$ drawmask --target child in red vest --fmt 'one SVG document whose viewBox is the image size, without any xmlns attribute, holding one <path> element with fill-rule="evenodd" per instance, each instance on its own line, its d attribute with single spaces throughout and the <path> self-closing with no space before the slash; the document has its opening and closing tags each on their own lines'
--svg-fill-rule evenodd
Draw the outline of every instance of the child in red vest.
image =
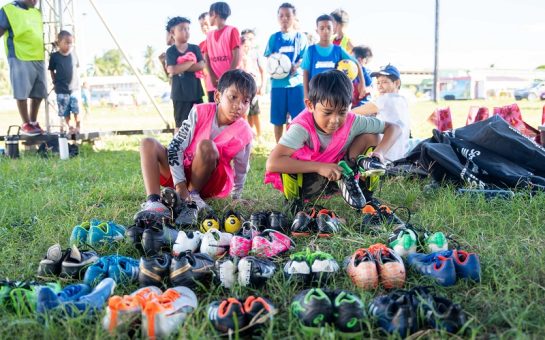
<svg viewBox="0 0 545 340">
<path fill-rule="evenodd" d="M 249 166 L 249 159 L 251 151 L 252 130 L 243 117 L 256 93 L 256 85 L 252 76 L 241 70 L 226 71 L 220 79 L 215 94 L 215 102 L 195 105 L 167 149 L 154 138 L 142 139 L 140 152 L 141 166 L 147 198 L 141 211 L 134 218 L 170 218 L 170 210 L 161 202 L 160 186 L 174 188 L 181 199 L 195 202 L 199 210 L 208 207 L 203 198 L 225 197 L 230 194 L 235 199 L 240 199 Z"/>
<path fill-rule="evenodd" d="M 339 166 L 338 162 L 344 159 L 349 166 L 357 171 L 361 165 L 355 163 L 361 154 L 376 157 L 379 161 L 384 162 L 383 155 L 393 144 L 401 132 L 398 126 L 378 119 L 349 113 L 353 88 L 350 79 L 343 73 L 337 70 L 330 70 L 316 75 L 310 82 L 308 98 L 305 99 L 306 110 L 302 112 L 294 119 L 276 147 L 272 151 L 267 161 L 265 183 L 271 183 L 277 189 L 283 191 L 288 200 L 311 199 L 321 194 L 338 190 L 335 186 L 328 186 L 336 180 L 344 198 L 353 208 L 362 208 L 370 198 L 370 193 L 365 198 L 361 187 L 354 176 L 348 177 L 344 169 Z M 378 135 L 383 133 L 385 137 L 379 142 Z M 360 179 L 364 179 L 365 175 L 361 173 Z M 368 153 L 373 146 L 373 151 Z"/>
</svg>

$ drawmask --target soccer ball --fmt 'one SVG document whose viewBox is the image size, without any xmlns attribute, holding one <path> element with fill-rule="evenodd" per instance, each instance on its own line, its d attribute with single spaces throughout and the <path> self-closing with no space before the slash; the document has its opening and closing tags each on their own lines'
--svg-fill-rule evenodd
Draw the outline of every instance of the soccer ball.
<svg viewBox="0 0 545 340">
<path fill-rule="evenodd" d="M 337 70 L 338 70 L 346 74 L 351 81 L 353 81 L 357 78 L 358 74 L 358 65 L 353 61 L 349 59 L 343 59 L 338 62 L 337 66 Z"/>
<path fill-rule="evenodd" d="M 281 53 L 274 53 L 269 56 L 267 63 L 267 70 L 270 74 L 272 79 L 282 79 L 288 76 L 291 70 L 292 64 L 289 58 L 285 55 Z"/>
</svg>

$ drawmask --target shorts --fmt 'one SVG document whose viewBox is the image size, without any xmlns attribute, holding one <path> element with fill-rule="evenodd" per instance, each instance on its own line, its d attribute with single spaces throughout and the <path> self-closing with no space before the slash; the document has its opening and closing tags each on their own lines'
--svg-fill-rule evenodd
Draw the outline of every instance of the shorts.
<svg viewBox="0 0 545 340">
<path fill-rule="evenodd" d="M 304 89 L 302 85 L 300 86 L 285 88 L 271 88 L 271 124 L 279 126 L 285 124 L 287 121 L 287 114 L 288 112 L 292 119 L 296 117 L 305 108 L 304 99 Z"/>
<path fill-rule="evenodd" d="M 175 124 L 178 129 L 182 124 L 182 122 L 186 120 L 191 110 L 195 104 L 199 104 L 202 103 L 202 98 L 195 101 L 187 102 L 188 101 L 183 101 L 173 100 Z"/>
<path fill-rule="evenodd" d="M 249 108 L 248 115 L 249 116 L 259 115 L 260 113 L 259 101 L 259 97 L 257 96 L 255 96 L 251 103 Z"/>
<path fill-rule="evenodd" d="M 321 196 L 331 196 L 339 191 L 338 185 L 334 181 L 330 181 L 317 173 L 305 173 L 303 174 L 282 174 L 281 176 L 286 197 L 287 196 L 298 196 L 296 197 L 288 197 L 288 199 L 296 198 L 307 199 L 312 199 Z M 294 186 L 298 186 L 298 189 L 293 190 Z"/>
<path fill-rule="evenodd" d="M 13 95 L 16 100 L 25 100 L 29 98 L 47 98 L 47 85 L 44 61 L 23 61 L 16 58 L 8 58 L 10 70 L 10 80 L 13 91 Z"/>
<path fill-rule="evenodd" d="M 70 117 L 71 112 L 75 115 L 79 114 L 79 110 L 78 99 L 76 96 L 69 94 L 57 94 L 58 116 L 61 117 Z"/>
</svg>

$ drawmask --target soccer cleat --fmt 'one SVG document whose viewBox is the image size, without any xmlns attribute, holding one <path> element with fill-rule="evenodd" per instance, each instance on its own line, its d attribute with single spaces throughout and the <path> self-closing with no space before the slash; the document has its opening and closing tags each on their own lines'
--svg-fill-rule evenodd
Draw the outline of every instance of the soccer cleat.
<svg viewBox="0 0 545 340">
<path fill-rule="evenodd" d="M 379 296 L 373 299 L 369 306 L 369 315 L 373 317 L 377 322 L 380 328 L 385 332 L 389 334 L 397 334 L 403 338 L 417 331 L 418 327 L 417 315 L 415 310 L 408 295 L 401 293 L 395 292 L 388 295 Z"/>
<path fill-rule="evenodd" d="M 198 284 L 207 285 L 212 281 L 213 274 L 214 260 L 209 255 L 202 253 L 193 254 L 189 252 L 185 252 L 173 257 L 170 264 L 170 280 L 173 286 L 184 286 L 190 288 L 195 288 Z"/>
<path fill-rule="evenodd" d="M 311 268 L 312 276 L 312 281 L 317 283 L 319 285 L 323 285 L 327 283 L 339 270 L 339 266 L 336 260 L 330 254 L 320 251 L 316 251 L 308 256 L 307 260 Z"/>
<path fill-rule="evenodd" d="M 252 239 L 251 239 L 241 236 L 236 235 L 231 238 L 230 242 L 229 251 L 229 255 L 233 257 L 243 257 L 248 256 L 251 250 L 252 246 Z"/>
<path fill-rule="evenodd" d="M 157 201 L 146 201 L 141 205 L 141 210 L 134 215 L 134 220 L 136 224 L 142 223 L 147 224 L 151 223 L 152 224 L 159 223 L 159 224 L 172 222 L 172 217 L 171 210 L 161 202 Z"/>
<path fill-rule="evenodd" d="M 271 211 L 268 215 L 268 225 L 266 229 L 272 229 L 283 233 L 287 233 L 289 231 L 290 225 L 289 220 L 286 215 L 280 212 L 276 211 Z"/>
<path fill-rule="evenodd" d="M 318 213 L 316 217 L 316 223 L 318 231 L 318 237 L 329 237 L 339 232 L 340 230 L 340 223 L 339 219 L 334 212 L 326 209 L 321 209 Z"/>
<path fill-rule="evenodd" d="M 255 212 L 250 215 L 250 217 L 249 222 L 260 231 L 262 231 L 268 228 L 268 216 L 266 212 Z"/>
<path fill-rule="evenodd" d="M 416 253 L 417 249 L 418 234 L 413 230 L 404 226 L 401 226 L 394 229 L 388 240 L 389 247 L 395 251 L 399 255 L 404 257 L 411 253 Z"/>
<path fill-rule="evenodd" d="M 383 244 L 378 243 L 369 247 L 368 249 L 370 253 L 372 253 L 376 260 L 380 282 L 386 289 L 401 288 L 405 282 L 406 274 L 404 264 L 400 256 L 396 254 L 393 250 L 388 248 Z"/>
<path fill-rule="evenodd" d="M 454 303 L 448 299 L 441 297 L 429 294 L 423 298 L 419 305 L 423 312 L 427 324 L 432 328 L 445 330 L 449 333 L 454 334 L 458 332 L 464 325 L 467 321 L 467 317 L 460 305 Z"/>
<path fill-rule="evenodd" d="M 229 289 L 235 286 L 238 279 L 238 267 L 237 267 L 239 259 L 235 258 L 234 259 L 226 257 L 215 262 L 215 267 L 216 277 L 219 282 L 221 286 Z"/>
<path fill-rule="evenodd" d="M 90 293 L 92 291 L 91 287 L 85 284 L 73 284 L 67 286 L 57 293 L 49 287 L 42 287 L 38 292 L 37 299 L 36 312 L 41 313 L 45 313 L 58 307 L 63 303 L 73 301 L 77 301 L 81 297 Z"/>
<path fill-rule="evenodd" d="M 364 155 L 358 155 L 356 162 L 360 175 L 364 176 L 379 175 L 384 175 L 386 171 L 386 166 L 382 163 L 378 157 L 368 157 Z"/>
<path fill-rule="evenodd" d="M 48 248 L 47 252 L 44 258 L 40 261 L 37 272 L 38 276 L 48 276 L 52 275 L 56 276 L 60 274 L 62 269 L 62 263 L 67 256 L 69 256 L 69 249 L 63 252 L 60 244 L 56 244 Z"/>
<path fill-rule="evenodd" d="M 236 332 L 247 325 L 248 322 L 246 313 L 245 313 L 243 304 L 237 299 L 233 298 L 229 298 L 220 302 L 218 301 L 211 303 L 208 309 L 208 318 L 217 331 L 224 333 L 227 333 L 231 331 Z"/>
<path fill-rule="evenodd" d="M 197 225 L 198 221 L 198 208 L 195 202 L 191 201 L 192 202 L 186 202 L 180 203 L 179 211 L 177 211 L 177 216 L 175 220 L 175 225 L 179 227 L 192 227 Z"/>
<path fill-rule="evenodd" d="M 302 291 L 293 298 L 291 305 L 291 312 L 295 318 L 297 318 L 305 331 L 312 332 L 319 332 L 320 328 L 334 321 L 334 313 L 333 304 L 328 294 L 320 288 L 314 288 Z"/>
<path fill-rule="evenodd" d="M 61 267 L 61 271 L 60 275 L 63 277 L 81 279 L 86 268 L 94 263 L 98 261 L 99 257 L 95 251 L 81 251 L 76 247 L 77 246 L 73 244 L 68 254 L 62 262 Z"/>
<path fill-rule="evenodd" d="M 259 235 L 252 239 L 252 252 L 255 256 L 266 257 L 272 257 L 277 256 L 283 253 L 288 251 L 294 247 L 293 241 L 287 236 L 277 231 L 268 229 L 264 231 Z"/>
<path fill-rule="evenodd" d="M 447 258 L 451 258 L 453 261 L 457 277 L 469 279 L 480 283 L 481 276 L 481 272 L 479 256 L 475 253 L 470 253 L 466 251 L 460 250 L 448 250 L 446 251 L 439 252 L 435 254 L 441 255 Z"/>
<path fill-rule="evenodd" d="M 223 231 L 233 234 L 237 233 L 241 228 L 242 224 L 244 221 L 242 216 L 238 213 L 232 210 L 228 210 L 224 215 L 223 219 L 222 220 L 221 227 Z"/>
<path fill-rule="evenodd" d="M 212 210 L 212 209 L 202 198 L 198 192 L 190 192 L 190 200 L 196 204 L 199 211 L 204 210 Z"/>
<path fill-rule="evenodd" d="M 254 326 L 262 324 L 273 317 L 278 311 L 269 299 L 262 297 L 248 296 L 245 301 L 243 305 L 247 320 L 249 325 Z"/>
<path fill-rule="evenodd" d="M 443 232 L 437 232 L 433 233 L 425 232 L 423 236 L 422 246 L 424 251 L 428 253 L 431 253 L 440 251 L 444 251 L 448 250 L 448 242 L 447 238 Z"/>
<path fill-rule="evenodd" d="M 276 270 L 276 265 L 271 261 L 267 259 L 260 258 L 249 256 L 242 259 L 238 262 L 238 281 L 240 285 L 245 287 L 248 286 L 255 287 L 257 288 L 263 286 L 274 274 Z"/>
<path fill-rule="evenodd" d="M 141 257 L 139 264 L 139 271 L 138 280 L 141 287 L 151 286 L 162 287 L 164 279 L 168 276 L 171 262 L 171 258 L 169 254 L 163 253 L 164 254 L 147 257 Z"/>
<path fill-rule="evenodd" d="M 162 203 L 168 208 L 172 210 L 174 210 L 178 207 L 182 205 L 182 201 L 175 189 L 170 187 L 164 187 L 161 191 L 160 198 L 161 196 L 161 203 Z"/>
<path fill-rule="evenodd" d="M 172 255 L 176 256 L 187 251 L 194 253 L 199 249 L 202 240 L 203 234 L 198 231 L 179 231 L 175 242 L 172 248 Z"/>
<path fill-rule="evenodd" d="M 348 259 L 348 263 L 346 267 L 346 270 L 353 283 L 358 287 L 364 289 L 377 289 L 379 280 L 376 261 L 372 253 L 368 249 L 360 248 Z"/>
<path fill-rule="evenodd" d="M 143 253 L 142 240 L 143 232 L 144 232 L 146 228 L 142 226 L 135 224 L 134 224 L 128 228 L 126 234 L 127 238 L 132 245 L 141 253 Z"/>
<path fill-rule="evenodd" d="M 367 230 L 374 230 L 376 231 L 382 229 L 383 219 L 380 210 L 376 208 L 374 204 L 368 203 L 362 208 L 362 226 Z"/>
<path fill-rule="evenodd" d="M 121 241 L 124 239 L 126 230 L 124 226 L 117 224 L 112 221 L 107 222 L 103 222 L 96 226 L 91 226 L 89 230 L 88 237 L 88 244 L 93 247 L 105 242 L 108 243 L 112 243 L 117 241 Z"/>
<path fill-rule="evenodd" d="M 296 282 L 301 283 L 307 283 L 311 281 L 311 277 L 312 273 L 311 267 L 307 260 L 311 251 L 307 247 L 306 251 L 303 251 L 295 253 L 290 256 L 290 260 L 286 263 L 283 270 L 284 276 L 287 280 Z"/>
<path fill-rule="evenodd" d="M 200 232 L 205 233 L 212 229 L 220 230 L 220 222 L 219 218 L 212 212 L 210 210 L 204 218 L 200 225 Z"/>
<path fill-rule="evenodd" d="M 236 235 L 236 236 L 240 236 L 248 239 L 252 239 L 256 236 L 257 236 L 261 233 L 258 229 L 258 228 L 253 225 L 250 221 L 245 221 L 242 226 L 242 227 Z"/>
<path fill-rule="evenodd" d="M 171 251 L 173 245 L 177 239 L 178 234 L 177 230 L 173 229 L 166 225 L 162 225 L 159 229 L 152 228 L 144 230 L 142 237 L 142 246 L 145 254 L 149 256 L 154 255 L 159 253 L 163 250 L 167 251 Z"/>
<path fill-rule="evenodd" d="M 97 262 L 88 267 L 85 273 L 83 281 L 86 284 L 93 287 L 100 281 L 108 276 L 108 271 L 110 264 L 110 256 L 104 256 L 99 258 Z"/>
<path fill-rule="evenodd" d="M 354 172 L 350 167 L 345 161 L 340 161 L 339 165 L 342 169 L 341 179 L 337 181 L 337 183 L 341 191 L 341 193 L 345 201 L 352 207 L 356 209 L 362 209 L 366 203 L 366 199 L 359 185 Z"/>
<path fill-rule="evenodd" d="M 197 298 L 194 292 L 190 289 L 186 287 L 175 287 L 166 290 L 163 294 L 150 298 L 146 303 L 142 313 L 142 327 L 143 333 L 147 335 L 150 339 L 162 338 L 168 336 L 182 325 L 188 314 L 192 312 L 197 308 L 198 304 Z"/>
<path fill-rule="evenodd" d="M 94 226 L 99 225 L 95 222 L 99 222 L 96 220 L 91 220 L 91 222 L 85 222 L 82 223 L 74 227 L 71 234 L 70 239 L 70 245 L 75 245 L 73 244 L 79 245 L 87 243 L 89 230 L 91 228 L 91 224 L 92 222 Z"/>
<path fill-rule="evenodd" d="M 438 253 L 426 254 L 419 253 L 409 254 L 407 261 L 409 265 L 422 274 L 434 278 L 437 283 L 444 286 L 450 286 L 455 284 L 456 278 L 456 272 L 454 262 L 452 258 L 445 257 L 441 252 L 436 252 Z"/>
<path fill-rule="evenodd" d="M 136 282 L 138 282 L 139 272 L 139 261 L 134 258 L 116 255 L 110 255 L 110 263 L 108 267 L 108 277 L 114 279 L 116 283 L 121 284 L 126 284 Z"/>
<path fill-rule="evenodd" d="M 315 219 L 316 215 L 316 211 L 312 208 L 308 213 L 304 211 L 300 211 L 296 214 L 291 226 L 291 235 L 295 237 L 308 236 L 316 229 L 316 223 Z"/>
<path fill-rule="evenodd" d="M 217 229 L 212 228 L 204 234 L 201 242 L 200 251 L 202 253 L 208 254 L 211 258 L 216 259 L 225 254 L 228 250 L 232 236 L 231 234 L 218 231 Z"/>
<path fill-rule="evenodd" d="M 364 312 L 364 305 L 360 298 L 358 298 L 354 293 L 343 290 L 333 292 L 334 320 L 336 328 L 343 334 L 352 337 L 363 333 L 364 325 L 364 320 L 366 316 Z"/>
</svg>

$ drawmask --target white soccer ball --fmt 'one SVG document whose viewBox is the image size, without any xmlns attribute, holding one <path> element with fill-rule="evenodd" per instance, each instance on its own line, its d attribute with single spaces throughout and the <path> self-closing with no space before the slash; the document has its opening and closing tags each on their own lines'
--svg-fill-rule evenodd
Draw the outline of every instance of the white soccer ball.
<svg viewBox="0 0 545 340">
<path fill-rule="evenodd" d="M 270 74 L 272 79 L 282 79 L 288 76 L 291 70 L 292 65 L 291 61 L 288 56 L 281 53 L 273 53 L 268 57 L 267 62 L 267 70 Z"/>
</svg>

